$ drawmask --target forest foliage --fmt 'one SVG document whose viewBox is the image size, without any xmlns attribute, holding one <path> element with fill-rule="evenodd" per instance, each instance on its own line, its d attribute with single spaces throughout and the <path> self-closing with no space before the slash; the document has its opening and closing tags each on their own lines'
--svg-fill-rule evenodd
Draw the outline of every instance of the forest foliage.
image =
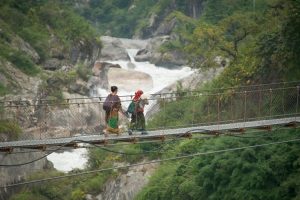
<svg viewBox="0 0 300 200">
<path fill-rule="evenodd" d="M 263 83 L 287 81 L 294 81 L 300 78 L 299 64 L 300 44 L 300 0 L 204 0 L 202 14 L 197 20 L 186 16 L 188 4 L 195 1 L 163 0 L 156 1 L 142 0 L 91 0 L 89 4 L 77 9 L 82 16 L 94 23 L 98 32 L 121 37 L 132 37 L 139 29 L 143 29 L 148 26 L 147 21 L 153 13 L 167 20 L 175 16 L 182 21 L 176 29 L 181 37 L 162 47 L 163 52 L 173 48 L 182 49 L 189 57 L 190 66 L 204 70 L 216 67 L 215 57 L 220 56 L 226 63 L 223 73 L 210 83 L 198 89 L 210 89 L 235 87 Z M 298 143 L 291 143 L 252 149 L 250 148 L 238 151 L 204 156 L 164 163 L 160 167 L 151 179 L 149 184 L 141 192 L 136 199 L 300 199 L 300 162 L 299 158 L 300 148 Z M 44 11 L 32 10 L 31 6 L 10 4 L 3 7 L 10 11 L 0 13 L 1 18 L 0 23 L 6 24 L 8 33 L 14 28 L 21 35 L 33 44 L 43 56 L 44 43 L 38 41 L 45 41 L 49 36 L 41 26 L 40 20 L 47 21 L 67 45 L 70 40 L 76 40 L 78 36 L 87 37 L 94 34 L 93 31 L 84 32 L 80 31 L 88 25 L 79 17 L 73 15 L 71 11 L 58 12 L 57 4 L 50 5 L 45 1 L 39 1 Z M 218 137 L 207 140 L 187 140 L 164 145 L 162 153 L 148 158 L 164 158 L 200 152 L 205 152 L 266 143 L 296 138 L 299 133 L 299 129 L 293 130 L 276 130 L 271 133 L 252 133 L 249 138 Z M 34 194 L 36 198 L 53 199 L 84 199 L 84 194 L 100 192 L 96 189 L 102 188 L 105 180 L 116 175 L 103 173 L 96 176 L 88 176 L 83 179 L 77 178 L 60 182 L 59 187 L 53 183 L 48 183 L 35 187 L 24 188 L 23 194 L 13 197 L 13 199 L 31 198 Z M 205 119 L 205 114 L 193 116 L 191 107 L 193 99 L 184 98 L 177 101 L 166 103 L 164 113 L 160 112 L 149 122 L 148 127 L 158 127 L 167 121 L 169 126 L 175 126 L 182 125 L 194 119 Z M 91 150 L 88 169 L 96 169 L 112 166 L 114 162 L 136 162 L 146 157 L 142 156 L 125 157 L 104 153 L 101 149 Z M 155 146 L 147 145 L 140 147 L 128 147 L 127 152 L 138 152 L 142 149 L 151 150 Z M 201 98 L 196 104 L 197 108 L 204 110 L 210 98 Z M 17 20 L 25 16 L 23 21 L 10 19 L 7 14 L 18 9 L 22 12 L 14 12 Z M 0 37 L 3 42 L 10 40 L 10 34 L 2 34 Z M 66 26 L 65 22 L 59 20 L 62 16 L 71 19 L 66 20 L 71 27 Z M 18 26 L 10 27 L 5 23 L 9 21 Z M 172 8 L 174 12 L 167 12 L 168 18 L 163 12 Z M 27 28 L 34 30 L 34 34 L 28 34 Z M 32 178 L 43 178 L 45 174 Z M 33 17 L 25 17 L 31 13 Z M 2 57 L 9 58 L 5 53 Z M 66 6 L 70 1 L 64 1 Z M 48 57 L 45 51 L 43 57 Z M 3 89 L 0 84 L 0 94 Z M 224 96 L 224 101 L 229 96 Z M 59 16 L 57 21 L 55 16 Z"/>
<path fill-rule="evenodd" d="M 8 45 L 11 39 L 17 35 L 22 38 L 31 45 L 38 53 L 41 58 L 40 62 L 46 59 L 49 54 L 48 49 L 49 51 L 48 43 L 50 38 L 54 35 L 60 39 L 61 45 L 67 47 L 71 45 L 72 42 L 77 42 L 81 39 L 89 40 L 94 39 L 96 35 L 94 30 L 86 20 L 74 12 L 73 8 L 64 5 L 59 0 L 53 1 L 16 1 L 12 0 L 8 1 L 5 0 L 0 3 L 0 7 L 1 11 L 0 16 L 1 28 L 1 44 L 8 48 L 12 45 Z"/>
<path fill-rule="evenodd" d="M 176 18 L 176 25 L 172 31 L 172 39 L 161 47 L 161 51 L 166 51 L 176 49 L 183 52 L 189 59 L 189 66 L 205 69 L 217 66 L 215 58 L 220 57 L 232 67 L 225 69 L 224 77 L 233 77 L 237 79 L 220 80 L 224 86 L 258 83 L 274 81 L 281 81 L 298 80 L 300 73 L 297 69 L 300 62 L 298 57 L 299 51 L 299 1 L 267 0 L 220 0 L 212 1 L 208 0 L 196 1 L 162 0 L 157 1 L 129 0 L 124 1 L 116 0 L 94 0 L 77 7 L 78 12 L 92 23 L 101 34 L 130 38 L 143 32 L 151 38 L 151 29 L 158 28 L 159 24 L 154 23 L 164 23 Z M 198 9 L 200 14 L 199 18 L 192 17 L 192 8 Z"/>
<path fill-rule="evenodd" d="M 248 1 L 237 1 L 221 0 L 219 1 L 207 1 L 203 16 L 199 21 L 185 49 L 189 56 L 190 62 L 193 66 L 204 70 L 216 67 L 215 57 L 220 56 L 228 63 L 220 75 L 210 83 L 197 89 L 201 90 L 223 88 L 220 103 L 226 105 L 226 99 L 230 98 L 230 90 L 226 91 L 226 88 L 252 85 L 261 83 L 299 81 L 299 39 L 300 30 L 299 25 L 300 1 L 283 1 L 279 0 L 265 1 L 257 1 L 255 7 Z M 298 181 L 300 169 L 298 156 L 300 148 L 298 143 L 294 143 L 255 149 L 246 149 L 238 151 L 197 157 L 180 161 L 163 164 L 151 178 L 149 183 L 135 199 L 142 199 L 296 199 L 300 198 L 300 186 Z M 217 150 L 271 142 L 295 138 L 299 135 L 299 129 L 287 131 L 276 130 L 272 133 L 277 136 L 267 138 L 264 133 L 252 135 L 248 138 L 237 138 L 223 137 L 202 141 L 185 141 L 180 143 L 171 151 L 166 151 L 165 156 L 172 156 L 184 155 L 199 152 L 207 152 Z M 205 111 L 208 105 L 212 103 L 211 99 L 206 96 L 195 102 L 193 98 L 179 98 L 179 100 L 165 103 L 163 111 L 157 113 L 149 123 L 150 128 L 165 126 L 181 126 L 195 120 L 206 121 L 208 116 Z M 193 114 L 193 106 L 203 112 Z M 246 108 L 256 107 L 250 101 Z M 242 115 L 243 109 L 239 111 Z"/>
<path fill-rule="evenodd" d="M 247 148 L 242 150 L 198 156 L 163 164 L 150 179 L 150 182 L 135 199 L 179 199 L 197 200 L 202 199 L 270 199 L 298 199 L 300 195 L 299 191 L 300 187 L 298 180 L 300 175 L 300 162 L 298 154 L 300 153 L 299 143 L 284 144 L 255 148 Z M 278 130 L 271 133 L 253 133 L 246 136 L 236 137 L 225 136 L 206 140 L 187 140 L 168 149 L 165 157 L 172 157 L 202 152 L 210 152 L 273 142 L 291 139 L 299 137 L 299 130 L 294 130 L 290 131 Z"/>
<path fill-rule="evenodd" d="M 0 2 L 0 28 L 0 71 L 7 81 L 0 83 L 0 95 L 11 93 L 20 87 L 13 76 L 8 73 L 10 70 L 6 67 L 11 65 L 29 76 L 41 76 L 42 67 L 48 59 L 62 57 L 67 61 L 71 47 L 83 41 L 88 44 L 97 43 L 96 37 L 97 35 L 95 30 L 83 17 L 76 13 L 72 7 L 59 0 L 49 1 L 45 0 L 33 1 L 4 0 Z M 56 50 L 60 56 L 54 55 Z M 34 56 L 36 51 L 37 56 Z"/>
</svg>

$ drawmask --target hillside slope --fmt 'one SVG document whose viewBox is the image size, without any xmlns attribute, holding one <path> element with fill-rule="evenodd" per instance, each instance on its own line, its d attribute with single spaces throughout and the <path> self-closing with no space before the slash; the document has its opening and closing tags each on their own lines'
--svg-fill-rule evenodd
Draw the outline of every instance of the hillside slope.
<svg viewBox="0 0 300 200">
<path fill-rule="evenodd" d="M 29 79 L 33 77 L 39 78 L 51 71 L 62 70 L 68 71 L 81 63 L 84 68 L 91 66 L 99 55 L 101 44 L 96 38 L 96 34 L 93 28 L 81 17 L 73 11 L 71 7 L 63 4 L 59 1 L 24 1 L 6 0 L 0 2 L 0 46 L 1 50 L 0 55 L 0 73 L 0 95 L 11 93 L 22 92 L 23 83 L 20 79 Z"/>
</svg>

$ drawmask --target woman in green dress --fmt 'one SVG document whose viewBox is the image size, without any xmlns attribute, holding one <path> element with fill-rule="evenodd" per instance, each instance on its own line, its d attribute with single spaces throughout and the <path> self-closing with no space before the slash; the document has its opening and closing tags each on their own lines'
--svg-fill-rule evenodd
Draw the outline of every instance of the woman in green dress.
<svg viewBox="0 0 300 200">
<path fill-rule="evenodd" d="M 121 109 L 122 112 L 121 106 L 121 102 L 119 96 L 117 95 L 118 89 L 116 86 L 112 86 L 111 89 L 111 94 L 108 95 L 103 105 L 103 109 L 105 110 L 105 118 L 107 126 L 105 131 L 104 132 L 106 137 L 107 135 L 107 133 L 112 133 L 119 134 L 120 132 L 118 126 L 118 122 L 119 118 L 118 113 Z"/>
</svg>

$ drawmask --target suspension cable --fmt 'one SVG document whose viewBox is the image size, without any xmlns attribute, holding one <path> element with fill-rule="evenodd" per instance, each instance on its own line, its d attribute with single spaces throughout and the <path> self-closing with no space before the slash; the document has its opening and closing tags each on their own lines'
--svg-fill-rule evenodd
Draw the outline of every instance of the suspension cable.
<svg viewBox="0 0 300 200">
<path fill-rule="evenodd" d="M 48 151 L 46 152 L 59 151 L 57 150 L 55 149 L 48 149 L 44 150 L 33 150 L 23 151 L 9 152 L 11 153 L 4 152 L 0 152 L 0 154 L 9 154 L 9 155 L 13 154 L 30 153 L 34 153 L 44 151 L 42 152 Z M 133 144 L 143 144 L 160 143 L 165 144 L 170 142 L 174 140 L 174 138 L 170 139 L 166 139 L 163 141 L 158 140 L 142 141 L 138 141 Z M 92 148 L 99 148 L 104 147 L 99 145 L 98 145 L 91 143 L 90 143 L 91 145 L 93 144 L 93 146 L 81 146 L 76 147 L 76 149 L 81 148 L 91 149 Z M 111 144 L 105 144 L 104 146 L 120 146 L 131 145 L 134 143 L 115 143 Z M 205 139 L 210 138 L 215 136 L 211 135 L 212 136 L 207 136 L 193 137 L 188 139 L 196 139 L 194 140 L 201 139 Z M 66 147 L 59 150 L 60 151 L 66 150 L 70 150 L 70 148 L 74 149 L 73 148 L 75 147 Z M 182 138 L 177 138 L 177 140 L 183 140 L 187 138 L 180 137 Z M 27 148 L 21 147 L 23 149 L 29 149 L 31 148 Z"/>
<path fill-rule="evenodd" d="M 71 141 L 60 146 L 56 149 L 51 151 L 50 153 L 46 153 L 45 155 L 38 158 L 24 163 L 12 164 L 0 164 L 0 167 L 16 167 L 25 165 L 30 164 L 34 162 L 38 161 L 46 157 L 55 152 L 60 150 L 64 147 L 77 141 L 75 140 L 73 141 Z"/>
<path fill-rule="evenodd" d="M 230 87 L 223 88 L 207 89 L 198 90 L 182 92 L 159 93 L 150 94 L 152 97 L 165 95 L 165 96 L 169 95 L 173 96 L 174 95 L 176 96 L 180 94 L 187 93 L 193 94 L 194 93 L 198 93 L 214 91 L 218 91 L 223 90 L 223 91 L 231 89 L 238 89 L 249 88 L 253 87 L 258 88 L 270 86 L 275 85 L 280 85 L 284 84 L 285 85 L 289 84 L 298 85 L 300 81 L 292 81 L 290 82 L 283 82 L 264 84 L 250 85 L 246 86 Z M 29 105 L 15 105 L 20 107 L 25 106 L 40 106 L 63 105 L 67 105 L 74 104 L 69 102 L 71 100 L 82 100 L 91 99 L 89 100 L 95 99 L 99 99 L 100 101 L 95 102 L 89 102 L 81 103 L 79 104 L 96 103 L 101 103 L 101 101 L 101 100 L 107 98 L 102 96 L 99 96 L 95 97 L 77 97 L 61 99 L 61 101 L 66 101 L 69 103 L 54 103 L 50 104 L 46 102 L 56 102 L 57 100 L 42 99 L 38 99 L 34 102 L 42 102 L 42 103 L 34 105 L 29 104 Z M 8 103 L 10 104 L 15 103 L 24 103 L 28 104 L 28 100 L 18 100 L 20 101 L 14 100 L 2 100 L 4 101 L 0 101 L 0 104 L 3 104 Z M 133 95 L 121 95 L 118 97 L 123 97 L 127 99 L 129 98 L 131 99 Z M 291 87 L 287 87 L 279 88 L 280 89 L 295 88 L 290 86 Z M 14 107 L 11 105 L 7 106 L 4 107 Z M 130 100 L 122 100 L 125 101 L 132 101 Z M 267 90 L 265 89 L 260 89 L 263 90 Z"/>
<path fill-rule="evenodd" d="M 248 146 L 231 148 L 219 150 L 204 152 L 196 152 L 198 153 L 184 155 L 162 159 L 154 160 L 146 162 L 128 165 L 124 165 L 122 166 L 105 168 L 101 169 L 82 172 L 65 175 L 47 178 L 42 179 L 38 179 L 30 181 L 26 181 L 18 183 L 11 184 L 4 186 L 0 186 L 0 188 L 8 188 L 18 186 L 25 185 L 47 181 L 56 180 L 65 178 L 78 176 L 95 173 L 113 170 L 122 169 L 138 166 L 140 166 L 148 164 L 159 163 L 167 161 L 180 160 L 178 159 L 190 158 L 200 156 L 215 154 L 228 152 L 232 152 L 251 148 L 256 148 L 282 144 L 295 142 L 299 142 L 300 138 L 296 138 L 294 139 L 281 141 L 268 143 L 254 145 L 250 145 Z"/>
<path fill-rule="evenodd" d="M 12 164 L 0 164 L 0 167 L 14 167 L 26 165 L 40 160 L 46 157 L 55 152 L 60 150 L 64 147 L 75 142 L 78 143 L 84 143 L 89 144 L 96 147 L 108 152 L 110 152 L 125 155 L 137 155 L 154 153 L 154 152 L 156 153 L 163 148 L 163 145 L 155 149 L 150 151 L 146 151 L 134 153 L 129 153 L 117 151 L 111 150 L 107 148 L 94 144 L 92 142 L 81 140 L 73 140 L 69 142 L 62 145 L 56 149 L 51 151 L 50 153 L 45 154 L 45 155 L 38 158 L 24 163 Z M 204 130 L 202 129 L 195 129 L 186 132 L 181 135 L 194 131 Z M 176 138 L 179 138 L 181 134 L 179 134 L 174 140 L 176 140 Z M 171 141 L 172 143 L 172 140 Z"/>
<path fill-rule="evenodd" d="M 194 129 L 178 135 L 175 138 L 167 139 L 163 141 L 152 140 L 150 141 L 138 141 L 134 144 L 144 144 L 157 143 L 161 143 L 161 146 L 151 150 L 147 151 L 140 152 L 134 153 L 129 153 L 117 151 L 112 150 L 107 148 L 93 143 L 88 141 L 79 140 L 75 140 L 71 141 L 68 143 L 63 145 L 56 149 L 48 150 L 42 150 L 22 151 L 12 152 L 8 155 L 14 154 L 29 153 L 34 153 L 44 151 L 51 152 L 46 155 L 47 156 L 55 152 L 63 150 L 68 150 L 71 148 L 66 147 L 69 143 L 73 143 L 74 142 L 79 143 L 83 143 L 88 144 L 93 146 L 79 146 L 75 148 L 84 148 L 89 149 L 94 148 L 98 148 L 108 152 L 126 155 L 131 155 L 148 154 L 157 152 L 160 153 L 158 150 L 162 149 L 166 144 L 171 144 L 177 141 L 187 139 L 183 137 L 182 136 L 189 133 L 194 133 L 198 131 L 202 131 L 201 132 L 200 134 L 204 134 L 205 136 L 192 137 L 188 139 L 197 140 L 208 139 L 216 136 L 215 135 L 211 135 L 205 134 L 209 132 L 210 131 L 203 129 Z M 237 138 L 246 139 L 268 138 L 274 138 L 274 136 L 269 134 L 270 135 L 248 136 L 241 136 L 236 134 L 224 133 L 220 135 Z M 106 146 L 117 146 L 130 145 L 133 143 L 116 143 L 112 144 L 106 144 Z M 279 130 L 284 130 L 288 128 L 278 128 L 271 131 L 273 132 Z M 251 134 L 254 133 L 260 133 L 265 131 L 252 131 Z M 6 166 L 1 166 L 4 167 L 11 167 L 8 165 L 4 165 Z M 24 165 L 32 163 L 30 162 L 28 163 L 24 163 Z M 300 129 L 296 127 L 295 129 Z M 41 159 L 45 157 L 44 155 Z M 66 148 L 68 149 L 64 149 L 64 147 Z M 38 158 L 36 161 L 39 160 Z"/>
</svg>

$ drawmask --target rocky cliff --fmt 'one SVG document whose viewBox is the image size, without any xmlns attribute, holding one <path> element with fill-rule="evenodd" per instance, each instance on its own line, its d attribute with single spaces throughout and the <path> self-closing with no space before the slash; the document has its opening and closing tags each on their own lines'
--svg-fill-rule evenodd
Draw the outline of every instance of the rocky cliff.
<svg viewBox="0 0 300 200">
<path fill-rule="evenodd" d="M 184 53 L 182 51 L 176 50 L 171 50 L 164 52 L 160 51 L 161 46 L 171 41 L 171 37 L 167 35 L 163 35 L 165 36 L 159 36 L 149 39 L 149 41 L 144 49 L 140 49 L 135 57 L 134 57 L 136 61 L 141 62 L 148 61 L 151 63 L 155 64 L 155 65 L 169 68 L 173 68 L 180 67 L 183 65 L 187 65 L 188 63 Z"/>
<path fill-rule="evenodd" d="M 148 11 L 148 16 L 146 24 L 143 28 L 136 32 L 133 38 L 151 38 L 159 36 L 167 35 L 171 35 L 176 28 L 178 27 L 179 23 L 178 18 L 174 17 L 170 17 L 172 13 L 178 11 L 185 15 L 185 16 L 189 17 L 193 19 L 198 19 L 201 15 L 203 10 L 203 6 L 204 0 L 195 0 L 187 1 L 183 3 L 180 1 L 173 0 L 168 3 L 170 4 L 159 5 L 159 7 L 164 10 L 158 10 L 157 12 L 153 12 L 154 9 Z"/>
<path fill-rule="evenodd" d="M 82 64 L 86 66 L 92 66 L 97 59 L 99 58 L 101 50 L 101 44 L 95 40 L 86 40 L 84 39 L 71 43 L 71 48 L 67 49 L 59 44 L 62 42 L 58 39 L 53 38 L 49 41 L 50 47 L 49 51 L 50 55 L 46 60 L 41 63 L 43 69 L 53 71 L 68 67 L 68 68 L 72 68 L 78 64 Z"/>
<path fill-rule="evenodd" d="M 96 196 L 88 195 L 86 197 L 87 200 L 132 200 L 138 193 L 148 182 L 150 177 L 158 166 L 158 164 L 153 163 L 155 164 L 149 164 L 138 166 L 137 166 L 130 168 L 124 173 L 120 175 L 116 178 L 107 182 L 102 193 Z M 122 166 L 125 163 L 121 163 Z"/>
<path fill-rule="evenodd" d="M 26 179 L 31 173 L 36 172 L 40 170 L 52 168 L 53 167 L 51 163 L 45 158 L 42 159 L 37 161 L 29 164 L 20 166 L 12 167 L 0 167 L 0 186 L 4 186 L 8 184 L 17 183 Z M 9 154 L 1 153 L 0 156 L 0 160 L 2 165 L 7 165 L 25 163 L 42 157 L 46 154 L 42 152 L 38 152 L 34 153 L 29 153 Z M 19 188 L 3 188 L 5 189 L 0 189 L 0 200 L 7 200 L 11 194 L 15 193 L 18 189 Z M 16 149 L 15 151 L 17 152 L 20 150 Z"/>
<path fill-rule="evenodd" d="M 57 107 L 47 108 L 36 105 L 42 103 L 38 100 L 49 96 L 40 93 L 46 82 L 51 79 L 54 73 L 59 72 L 64 73 L 74 70 L 79 65 L 90 70 L 95 61 L 99 58 L 101 49 L 101 43 L 95 38 L 88 39 L 79 37 L 75 40 L 70 40 L 68 43 L 62 39 L 61 35 L 54 31 L 51 26 L 43 24 L 36 25 L 45 27 L 42 33 L 32 31 L 30 35 L 33 37 L 37 34 L 45 34 L 46 40 L 32 40 L 22 37 L 24 35 L 17 33 L 19 27 L 8 28 L 14 24 L 4 24 L 3 17 L 2 2 L 0 8 L 1 12 L 0 21 L 1 26 L 0 31 L 0 91 L 0 101 L 17 101 L 11 105 L 16 107 L 2 109 L 1 103 L 0 114 L 0 120 L 10 120 L 17 121 L 22 129 L 22 133 L 18 136 L 24 139 L 49 137 L 68 136 L 80 132 L 87 127 L 93 127 L 87 130 L 93 131 L 98 130 L 102 127 L 100 123 L 102 115 L 99 106 L 82 106 L 76 109 L 58 108 Z M 21 181 L 26 179 L 31 173 L 51 167 L 45 158 L 30 164 L 17 167 L 0 167 L 0 186 Z M 6 154 L 0 153 L 0 160 L 1 164 L 23 163 L 44 156 L 43 152 L 36 153 Z M 60 89 L 67 86 L 75 91 L 80 91 L 77 87 L 81 85 L 86 85 L 82 79 L 76 76 L 73 85 L 68 86 L 64 85 Z M 8 199 L 9 195 L 15 191 L 7 189 L 0 191 L 0 199 Z M 0 142 L 9 140 L 9 137 L 5 137 L 6 132 L 0 132 Z M 65 92 L 63 97 L 68 98 L 83 96 Z M 40 46 L 47 47 L 41 51 Z M 46 37 L 48 33 L 52 36 Z M 34 69 L 34 71 L 27 71 L 30 69 Z M 7 23 L 12 22 L 7 19 Z M 22 104 L 17 102 L 22 100 Z M 26 105 L 31 105 L 27 107 L 22 107 Z M 27 20 L 25 16 L 23 20 Z M 55 86 L 50 84 L 51 87 Z"/>
</svg>

